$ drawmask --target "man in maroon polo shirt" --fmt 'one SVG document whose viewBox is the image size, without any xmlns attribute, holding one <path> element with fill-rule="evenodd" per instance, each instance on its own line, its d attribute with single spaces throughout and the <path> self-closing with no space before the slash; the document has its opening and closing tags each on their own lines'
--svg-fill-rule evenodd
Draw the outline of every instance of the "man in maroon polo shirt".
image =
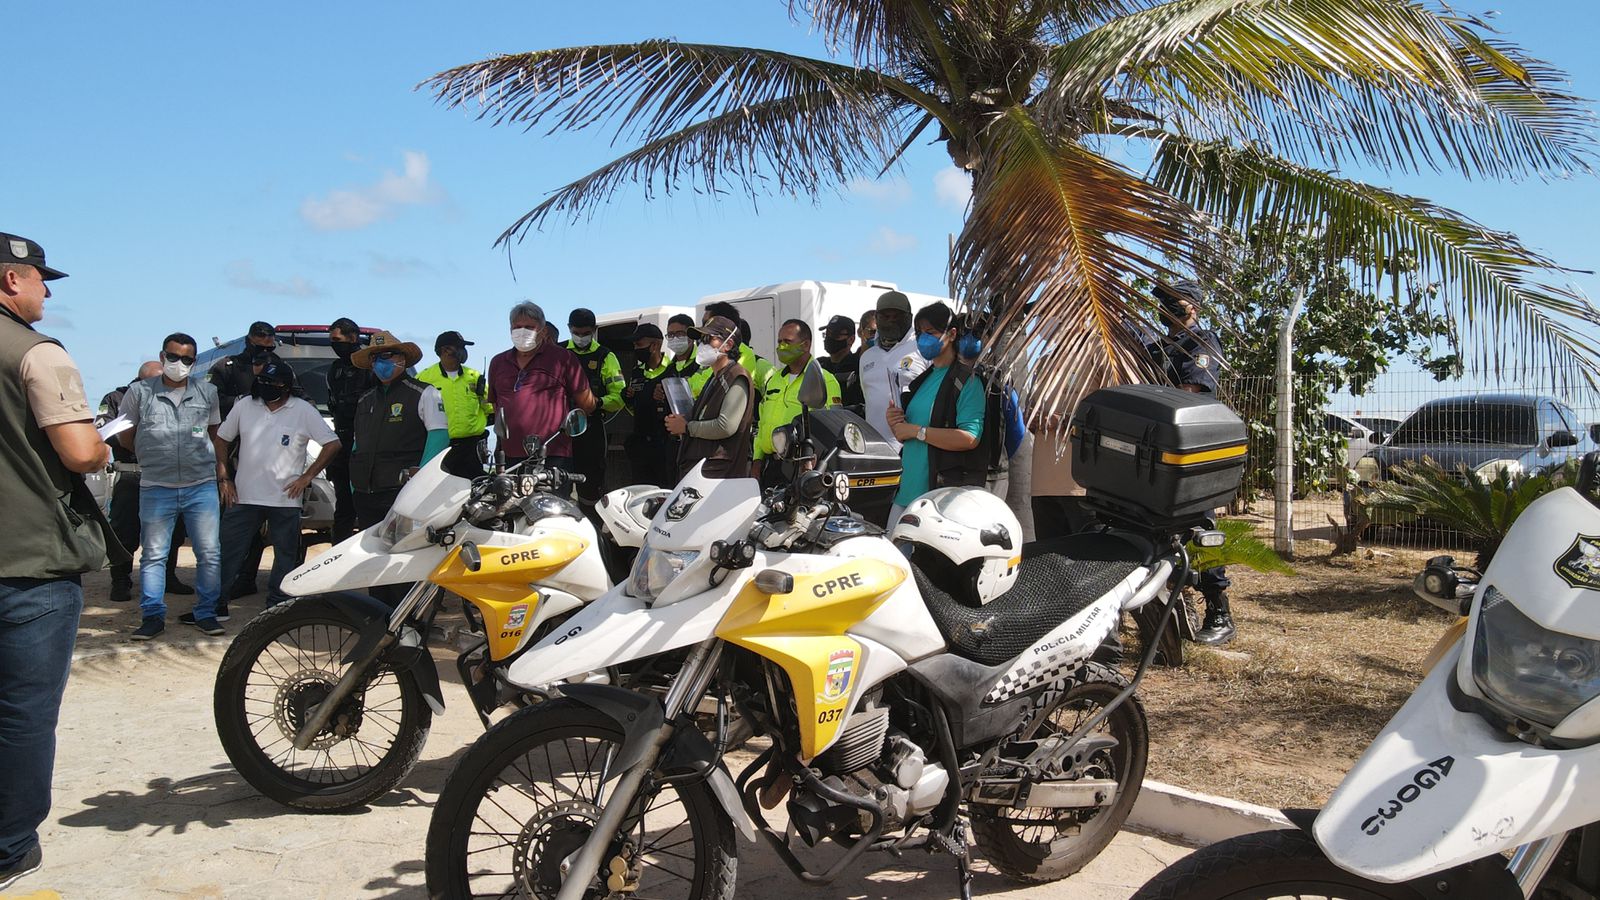
<svg viewBox="0 0 1600 900">
<path fill-rule="evenodd" d="M 547 458 L 552 465 L 570 469 L 572 454 L 572 440 L 560 431 L 563 420 L 573 407 L 592 414 L 597 405 L 579 359 L 574 354 L 547 338 L 545 314 L 538 305 L 524 300 L 512 308 L 510 315 L 512 347 L 492 358 L 488 371 L 488 399 L 504 419 L 508 440 L 504 449 L 508 463 L 516 463 L 525 458 L 524 439 L 531 434 L 544 439 L 556 435 L 547 448 Z"/>
</svg>

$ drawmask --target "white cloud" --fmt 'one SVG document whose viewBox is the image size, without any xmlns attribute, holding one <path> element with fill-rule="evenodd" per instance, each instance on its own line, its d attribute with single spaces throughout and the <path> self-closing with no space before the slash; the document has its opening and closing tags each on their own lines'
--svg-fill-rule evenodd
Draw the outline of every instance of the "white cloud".
<svg viewBox="0 0 1600 900">
<path fill-rule="evenodd" d="M 849 181 L 848 188 L 851 195 L 865 199 L 878 204 L 893 206 L 904 204 L 912 198 L 912 187 L 902 178 L 897 178 L 873 180 L 857 177 Z"/>
<path fill-rule="evenodd" d="M 438 270 L 436 266 L 416 256 L 392 257 L 372 251 L 369 255 L 369 271 L 372 276 L 387 278 L 395 278 L 423 274 L 435 274 Z"/>
<path fill-rule="evenodd" d="M 224 269 L 228 285 L 241 289 L 254 292 L 287 297 L 308 298 L 320 296 L 322 291 L 302 276 L 295 275 L 282 280 L 274 280 L 261 276 L 255 271 L 253 262 L 247 259 L 231 261 Z"/>
<path fill-rule="evenodd" d="M 967 172 L 953 166 L 949 166 L 936 173 L 933 179 L 936 198 L 939 204 L 960 211 L 965 211 L 971 196 L 971 177 Z"/>
<path fill-rule="evenodd" d="M 405 151 L 403 155 L 403 172 L 388 171 L 374 184 L 330 191 L 325 197 L 309 197 L 301 203 L 300 216 L 315 229 L 324 231 L 361 229 L 381 220 L 392 219 L 401 207 L 442 202 L 443 192 L 430 181 L 430 162 L 427 154 L 417 151 Z"/>
<path fill-rule="evenodd" d="M 917 240 L 915 236 L 898 232 L 887 226 L 881 226 L 874 234 L 868 244 L 868 250 L 873 253 L 883 255 L 889 255 L 901 253 L 913 249 L 917 246 Z"/>
</svg>

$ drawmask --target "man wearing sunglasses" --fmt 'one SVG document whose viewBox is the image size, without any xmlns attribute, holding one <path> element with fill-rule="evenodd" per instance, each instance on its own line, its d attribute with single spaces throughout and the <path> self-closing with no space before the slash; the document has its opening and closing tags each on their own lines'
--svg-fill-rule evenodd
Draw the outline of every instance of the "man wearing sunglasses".
<svg viewBox="0 0 1600 900">
<path fill-rule="evenodd" d="M 158 360 L 162 365 L 161 375 L 133 384 L 123 399 L 121 412 L 134 426 L 119 436 L 124 446 L 134 451 L 141 465 L 140 503 L 141 535 L 141 622 L 132 639 L 149 640 L 164 632 L 166 573 L 175 521 L 182 517 L 196 560 L 195 588 L 198 595 L 191 623 L 209 635 L 224 633 L 216 617 L 220 591 L 220 512 L 218 484 L 229 479 L 225 461 L 216 457 L 213 440 L 222 419 L 216 387 L 189 377 L 196 358 L 196 341 L 181 331 L 167 336 Z"/>
</svg>

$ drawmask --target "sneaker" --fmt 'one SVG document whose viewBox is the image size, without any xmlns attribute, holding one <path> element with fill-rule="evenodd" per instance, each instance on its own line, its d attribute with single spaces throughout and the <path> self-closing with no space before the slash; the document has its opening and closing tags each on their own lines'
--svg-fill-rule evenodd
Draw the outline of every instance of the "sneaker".
<svg viewBox="0 0 1600 900">
<path fill-rule="evenodd" d="M 131 582 L 114 581 L 111 586 L 108 597 L 109 601 L 119 603 L 130 602 L 133 598 Z"/>
<path fill-rule="evenodd" d="M 214 617 L 220 622 L 224 622 L 229 621 L 231 617 L 228 608 L 228 602 L 225 600 L 220 600 L 216 605 Z"/>
<path fill-rule="evenodd" d="M 37 842 L 18 862 L 7 868 L 0 870 L 0 891 L 4 891 L 9 888 L 20 879 L 39 870 L 42 863 L 42 851 Z"/>
<path fill-rule="evenodd" d="M 175 576 L 169 576 L 166 583 L 166 593 L 183 596 L 195 595 L 195 588 L 178 580 Z"/>
<path fill-rule="evenodd" d="M 207 635 L 218 636 L 226 633 L 215 616 L 197 620 L 192 612 L 190 613 L 181 614 L 179 618 L 180 623 L 196 627 Z"/>
<path fill-rule="evenodd" d="M 147 641 L 157 636 L 163 632 L 165 627 L 164 616 L 145 616 L 140 626 L 132 635 L 132 639 L 136 641 Z"/>
</svg>

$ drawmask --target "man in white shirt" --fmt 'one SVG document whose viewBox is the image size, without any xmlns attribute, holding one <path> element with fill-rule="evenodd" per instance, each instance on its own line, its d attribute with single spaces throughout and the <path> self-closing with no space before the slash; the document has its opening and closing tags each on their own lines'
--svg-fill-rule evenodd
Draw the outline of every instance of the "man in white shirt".
<svg viewBox="0 0 1600 900">
<path fill-rule="evenodd" d="M 897 452 L 901 444 L 893 435 L 887 419 L 887 408 L 901 405 L 901 393 L 927 368 L 928 363 L 917 350 L 916 340 L 906 340 L 913 320 L 909 297 L 898 291 L 890 291 L 881 295 L 877 302 L 877 343 L 862 352 L 859 367 L 860 384 L 864 397 L 865 419 Z"/>
<path fill-rule="evenodd" d="M 225 509 L 221 524 L 223 584 L 235 576 L 263 519 L 267 522 L 274 555 L 267 596 L 267 606 L 285 599 L 280 589 L 283 578 L 298 564 L 301 546 L 302 495 L 315 477 L 339 454 L 340 442 L 331 428 L 312 404 L 291 394 L 295 379 L 287 364 L 270 360 L 254 380 L 250 398 L 238 401 L 216 432 L 217 458 L 226 458 L 230 442 L 239 440 L 239 461 L 235 481 L 222 483 L 221 494 Z M 304 463 L 308 441 L 321 443 L 321 451 L 309 467 Z M 218 608 L 218 619 L 226 618 L 226 606 Z"/>
</svg>

